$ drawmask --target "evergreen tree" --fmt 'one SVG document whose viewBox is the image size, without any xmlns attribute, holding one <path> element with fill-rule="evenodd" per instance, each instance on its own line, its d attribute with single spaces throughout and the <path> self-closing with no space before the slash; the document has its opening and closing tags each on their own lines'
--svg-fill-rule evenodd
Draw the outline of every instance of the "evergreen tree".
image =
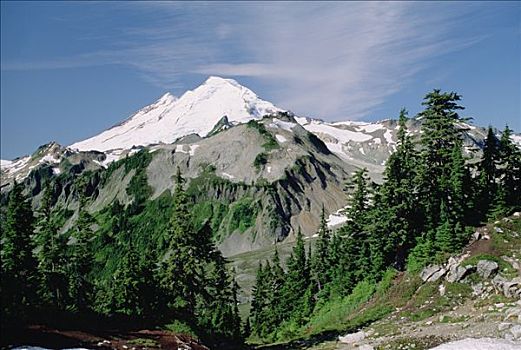
<svg viewBox="0 0 521 350">
<path fill-rule="evenodd" d="M 500 153 L 499 152 L 499 141 L 494 133 L 493 129 L 489 126 L 486 138 L 484 142 L 482 157 L 478 165 L 478 169 L 479 177 L 476 185 L 477 189 L 475 202 L 477 202 L 477 207 L 481 214 L 481 216 L 487 216 L 490 210 L 492 203 L 494 203 L 498 193 L 499 169 L 498 169 Z"/>
<path fill-rule="evenodd" d="M 371 241 L 371 254 L 374 272 L 381 271 L 387 266 L 393 265 L 399 269 L 403 267 L 408 252 L 415 243 L 415 239 L 421 229 L 422 218 L 417 208 L 417 195 L 415 191 L 414 181 L 417 175 L 417 155 L 411 138 L 407 132 L 407 111 L 403 108 L 400 112 L 397 149 L 388 159 L 384 173 L 385 181 L 378 192 L 378 197 L 375 201 L 375 209 L 369 215 L 368 221 L 372 226 L 370 230 L 373 234 Z"/>
<path fill-rule="evenodd" d="M 80 179 L 77 185 L 79 196 L 79 201 L 78 218 L 71 236 L 74 242 L 71 248 L 71 255 L 69 259 L 69 264 L 67 268 L 68 286 L 70 301 L 68 307 L 71 311 L 78 312 L 82 312 L 89 309 L 93 290 L 93 285 L 89 276 L 93 266 L 94 256 L 90 246 L 90 242 L 94 235 L 91 226 L 94 220 L 86 209 L 87 200 L 85 195 L 86 185 L 84 179 Z"/>
<path fill-rule="evenodd" d="M 521 207 L 521 152 L 517 146 L 512 142 L 511 138 L 512 132 L 508 125 L 503 132 L 499 142 L 499 156 L 500 190 L 494 206 L 494 213 L 506 215 L 513 209 Z"/>
<path fill-rule="evenodd" d="M 309 275 L 308 263 L 306 260 L 306 252 L 302 233 L 299 227 L 297 234 L 296 242 L 291 255 L 287 261 L 287 272 L 284 285 L 282 300 L 285 305 L 283 313 L 288 316 L 286 317 L 296 320 L 297 324 L 302 324 L 306 315 L 303 311 L 304 305 L 303 291 L 307 290 L 310 284 Z"/>
<path fill-rule="evenodd" d="M 441 222 L 441 210 L 442 202 L 446 203 L 444 208 L 449 208 L 451 175 L 455 148 L 458 144 L 463 130 L 458 124 L 465 119 L 459 116 L 457 111 L 465 108 L 457 104 L 462 97 L 454 92 L 444 93 L 436 89 L 426 95 L 423 104 L 427 108 L 418 115 L 423 120 L 421 140 L 422 147 L 421 156 L 421 165 L 419 170 L 417 187 L 420 195 L 420 199 L 426 220 L 426 230 L 435 229 Z"/>
<path fill-rule="evenodd" d="M 28 313 L 36 307 L 37 299 L 36 291 L 38 282 L 37 261 L 33 254 L 34 245 L 32 239 L 34 227 L 34 218 L 31 205 L 23 193 L 23 185 L 15 182 L 13 188 L 9 194 L 6 219 L 4 228 L 1 252 L 1 259 L 2 315 L 7 319 L 12 317 L 20 319 L 28 316 Z"/>
<path fill-rule="evenodd" d="M 183 187 L 184 180 L 181 176 L 178 168 L 176 179 L 176 184 L 173 197 L 173 202 L 174 208 L 172 214 L 168 231 L 166 237 L 169 243 L 167 254 L 162 263 L 160 275 L 161 283 L 167 298 L 167 306 L 170 311 L 176 313 L 181 317 L 193 321 L 197 295 L 202 293 L 203 283 L 203 276 L 201 276 L 201 263 L 200 258 L 197 253 L 199 249 L 197 243 L 197 239 L 193 229 L 189 209 L 189 202 Z"/>
<path fill-rule="evenodd" d="M 131 241 L 123 248 L 125 252 L 115 271 L 106 286 L 98 297 L 102 303 L 106 303 L 102 311 L 107 314 L 117 314 L 135 317 L 142 317 L 147 309 L 146 300 L 145 300 L 147 284 L 145 280 L 146 272 L 139 258 L 137 251 Z"/>
<path fill-rule="evenodd" d="M 322 208 L 320 223 L 318 231 L 318 238 L 316 244 L 315 251 L 312 257 L 311 264 L 312 278 L 317 287 L 318 291 L 323 290 L 326 285 L 330 280 L 330 269 L 331 265 L 329 259 L 329 253 L 330 235 L 325 216 L 325 210 L 323 205 Z"/>
<path fill-rule="evenodd" d="M 262 338 L 266 337 L 268 335 L 269 331 L 266 325 L 266 320 L 265 315 L 270 307 L 269 302 L 269 291 L 271 279 L 270 276 L 271 272 L 269 262 L 265 266 L 260 262 L 257 271 L 255 284 L 252 293 L 253 296 L 250 314 L 251 323 L 250 321 L 252 335 Z"/>
<path fill-rule="evenodd" d="M 56 308 L 63 308 L 65 301 L 67 283 L 64 269 L 65 263 L 63 253 L 66 249 L 65 240 L 58 235 L 58 228 L 52 218 L 52 202 L 53 186 L 49 182 L 44 190 L 39 211 L 37 230 L 35 237 L 35 242 L 40 248 L 37 255 L 40 280 L 39 292 L 42 298 L 47 304 Z"/>
</svg>

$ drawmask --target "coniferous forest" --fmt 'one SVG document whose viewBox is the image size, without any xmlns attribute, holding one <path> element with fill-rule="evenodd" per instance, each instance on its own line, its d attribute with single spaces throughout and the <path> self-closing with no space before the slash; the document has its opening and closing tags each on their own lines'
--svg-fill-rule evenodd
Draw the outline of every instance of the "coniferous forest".
<svg viewBox="0 0 521 350">
<path fill-rule="evenodd" d="M 34 213 L 22 185 L 16 183 L 10 192 L 2 228 L 1 267 L 2 327 L 35 323 L 94 322 L 115 325 L 167 326 L 176 331 L 192 333 L 212 344 L 241 344 L 247 339 L 257 342 L 270 342 L 294 338 L 319 310 L 329 307 L 331 302 L 357 293 L 361 289 L 368 289 L 389 277 L 389 271 L 419 271 L 430 262 L 443 259 L 465 246 L 474 228 L 487 220 L 507 215 L 521 208 L 521 150 L 510 140 L 511 131 L 507 126 L 498 137 L 490 126 L 480 159 L 473 158 L 464 150 L 462 136 L 466 123 L 461 116 L 460 95 L 433 90 L 424 97 L 424 110 L 415 117 L 422 121 L 422 131 L 419 142 L 414 142 L 406 127 L 407 111 L 401 110 L 399 117 L 399 138 L 396 150 L 386 162 L 383 184 L 370 182 L 366 169 L 359 169 L 346 184 L 348 222 L 332 233 L 326 225 L 327 213 L 323 209 L 317 239 L 306 241 L 298 228 L 291 256 L 283 263 L 276 249 L 272 260 L 259 262 L 249 316 L 240 319 L 235 274 L 212 240 L 214 228 L 211 221 L 195 222 L 192 209 L 196 203 L 180 171 L 173 176 L 174 192 L 153 202 L 147 200 L 149 189 L 145 172 L 127 160 L 128 166 L 137 169 L 128 190 L 135 200 L 125 207 L 116 200 L 96 218 L 85 209 L 93 191 L 83 177 L 77 177 L 78 205 L 74 226 L 68 229 L 68 240 L 59 232 L 66 214 L 53 208 L 53 188 L 60 183 L 50 182 L 44 190 L 40 206 Z M 137 159 L 146 163 L 146 152 Z"/>
</svg>

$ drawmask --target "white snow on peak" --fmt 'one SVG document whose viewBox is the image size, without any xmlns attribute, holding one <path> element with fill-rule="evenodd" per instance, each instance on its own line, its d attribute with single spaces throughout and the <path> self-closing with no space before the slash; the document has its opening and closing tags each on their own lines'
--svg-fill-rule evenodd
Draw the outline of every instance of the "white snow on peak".
<svg viewBox="0 0 521 350">
<path fill-rule="evenodd" d="M 0 167 L 2 168 L 7 167 L 13 163 L 13 162 L 9 160 L 5 160 L 1 159 L 0 162 Z"/>
<path fill-rule="evenodd" d="M 258 119 L 267 114 L 282 111 L 269 102 L 263 100 L 250 90 L 233 80 L 216 77 L 209 77 L 205 82 L 194 90 L 188 91 L 178 98 L 168 93 L 164 95 L 154 103 L 142 109 L 123 122 L 91 138 L 72 144 L 69 148 L 83 151 L 92 150 L 105 151 L 115 149 L 128 149 L 134 146 L 164 143 L 168 144 L 183 136 L 195 133 L 202 137 L 206 136 L 223 116 L 227 116 L 229 122 L 234 124 L 243 123 L 253 119 Z"/>
</svg>

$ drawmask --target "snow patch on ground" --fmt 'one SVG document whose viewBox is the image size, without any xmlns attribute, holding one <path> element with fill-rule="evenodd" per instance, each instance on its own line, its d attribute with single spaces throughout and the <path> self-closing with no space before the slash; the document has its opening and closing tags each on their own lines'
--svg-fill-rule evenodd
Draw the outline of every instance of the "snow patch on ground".
<svg viewBox="0 0 521 350">
<path fill-rule="evenodd" d="M 347 160 L 351 160 L 352 158 L 344 151 L 343 146 L 343 145 L 339 143 L 333 143 L 327 142 L 325 144 L 331 152 L 332 152 L 336 154 L 340 157 Z"/>
<path fill-rule="evenodd" d="M 273 128 L 278 128 L 289 131 L 291 132 L 292 130 L 297 124 L 291 122 L 287 122 L 276 119 L 273 119 L 272 123 L 269 126 Z"/>
<path fill-rule="evenodd" d="M 325 134 L 331 136 L 337 140 L 342 143 L 346 143 L 350 141 L 354 141 L 361 142 L 367 141 L 373 138 L 371 135 L 366 134 L 362 132 L 356 132 L 348 130 L 338 128 L 319 121 L 313 121 L 304 127 L 309 131 Z"/>
<path fill-rule="evenodd" d="M 369 124 L 357 126 L 357 128 L 369 133 L 371 133 L 381 129 L 386 128 L 381 124 L 378 123 L 372 124 L 373 123 Z"/>
<path fill-rule="evenodd" d="M 294 117 L 294 118 L 297 122 L 299 124 L 303 126 L 307 124 L 308 124 L 308 119 L 304 117 Z"/>
<path fill-rule="evenodd" d="M 59 175 L 61 172 L 61 170 L 59 168 L 55 167 L 56 168 L 52 168 L 53 172 L 55 175 Z"/>
<path fill-rule="evenodd" d="M 481 338 L 477 339 L 471 338 L 467 338 L 462 340 L 452 342 L 440 345 L 431 350 L 517 350 L 521 349 L 521 343 L 517 342 L 514 342 L 502 339 L 486 338 Z"/>
<path fill-rule="evenodd" d="M 271 166 L 267 166 L 267 172 L 270 173 L 271 173 L 271 172 L 272 167 Z"/>
<path fill-rule="evenodd" d="M 287 139 L 282 135 L 278 134 L 274 137 L 276 137 L 277 141 L 282 143 L 287 142 Z"/>
<path fill-rule="evenodd" d="M 328 228 L 329 227 L 333 227 L 344 223 L 348 220 L 346 215 L 342 213 L 345 209 L 346 208 L 343 208 L 338 210 L 338 211 L 334 213 L 329 215 L 328 219 L 326 220 Z"/>
<path fill-rule="evenodd" d="M 394 143 L 393 139 L 392 138 L 392 134 L 391 130 L 387 130 L 384 134 L 384 138 L 385 138 L 388 144 L 390 144 Z"/>
<path fill-rule="evenodd" d="M 193 156 L 195 154 L 195 150 L 200 146 L 198 145 L 185 145 L 181 144 L 183 145 L 177 145 L 175 151 L 176 152 L 185 153 L 191 155 L 189 156 Z"/>
<path fill-rule="evenodd" d="M 55 158 L 51 155 L 47 155 L 43 157 L 42 158 L 39 162 L 39 163 L 48 162 L 46 163 L 51 163 L 55 164 L 60 163 L 60 159 L 57 159 Z"/>
<path fill-rule="evenodd" d="M 225 172 L 222 172 L 222 175 L 227 178 L 230 179 L 235 179 L 235 176 L 232 175 Z"/>
</svg>

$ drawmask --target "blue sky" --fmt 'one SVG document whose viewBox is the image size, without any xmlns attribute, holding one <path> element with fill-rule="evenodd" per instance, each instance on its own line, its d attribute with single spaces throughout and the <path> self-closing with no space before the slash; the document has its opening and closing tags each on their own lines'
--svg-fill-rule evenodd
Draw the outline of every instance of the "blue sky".
<svg viewBox="0 0 521 350">
<path fill-rule="evenodd" d="M 122 120 L 138 109 L 152 102 L 166 91 L 179 95 L 203 82 L 209 74 L 233 78 L 254 91 L 261 97 L 298 114 L 330 120 L 376 120 L 396 116 L 401 107 L 406 107 L 412 116 L 420 111 L 422 97 L 433 88 L 455 91 L 463 95 L 464 115 L 474 117 L 474 124 L 503 128 L 507 123 L 518 133 L 521 129 L 521 2 L 330 2 L 326 3 L 276 2 L 263 3 L 113 2 L 3 2 L 1 6 L 1 158 L 8 159 L 31 153 L 40 145 L 55 140 L 64 145 L 89 137 Z"/>
</svg>

